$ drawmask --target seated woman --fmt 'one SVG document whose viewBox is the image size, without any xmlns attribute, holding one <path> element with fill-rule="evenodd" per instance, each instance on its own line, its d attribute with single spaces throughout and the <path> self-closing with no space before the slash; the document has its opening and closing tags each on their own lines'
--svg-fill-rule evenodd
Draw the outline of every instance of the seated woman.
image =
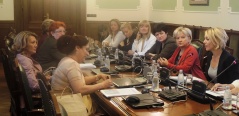
<svg viewBox="0 0 239 116">
<path fill-rule="evenodd" d="M 49 35 L 48 38 L 47 37 L 39 48 L 37 52 L 37 60 L 41 65 L 44 71 L 50 67 L 56 67 L 59 62 L 65 55 L 59 52 L 56 47 L 57 40 L 63 35 L 65 35 L 66 31 L 66 26 L 64 22 L 59 21 L 56 21 L 52 22 L 49 28 L 50 37 Z"/>
<path fill-rule="evenodd" d="M 205 31 L 205 37 L 204 43 L 206 51 L 210 51 L 206 54 L 207 60 L 207 62 L 205 68 L 205 75 L 208 81 L 212 81 L 214 83 L 229 84 L 233 82 L 234 80 L 239 79 L 239 74 L 238 63 L 236 64 L 237 63 L 234 64 L 236 58 L 235 58 L 231 55 L 225 49 L 226 43 L 228 39 L 228 37 L 225 31 L 226 30 L 224 30 L 220 28 L 211 28 Z M 227 69 L 225 68 L 230 67 Z M 224 70 L 226 71 L 224 72 L 221 71 L 225 71 Z M 220 74 L 221 72 L 223 73 L 221 74 Z"/>
<path fill-rule="evenodd" d="M 26 73 L 28 79 L 29 85 L 33 93 L 34 92 L 39 92 L 39 87 L 38 82 L 36 78 L 36 76 L 38 72 L 42 72 L 42 68 L 39 63 L 32 58 L 32 55 L 36 53 L 36 50 L 38 45 L 37 36 L 35 33 L 27 31 L 23 31 L 16 35 L 16 36 L 14 39 L 14 48 L 17 52 L 17 53 L 16 57 L 20 65 L 22 66 Z"/>
<path fill-rule="evenodd" d="M 108 75 L 100 74 L 101 75 L 89 76 L 84 76 L 83 73 L 80 68 L 79 63 L 82 63 L 89 54 L 88 50 L 89 48 L 89 42 L 86 37 L 82 36 L 74 36 L 62 35 L 57 42 L 57 48 L 58 50 L 66 55 L 59 63 L 53 74 L 52 79 L 52 89 L 56 92 L 60 92 L 67 86 L 71 87 L 75 94 L 76 93 L 80 93 L 83 95 L 83 99 L 88 99 L 84 101 L 87 108 L 90 113 L 94 112 L 92 108 L 92 103 L 89 94 L 101 89 L 104 89 L 109 87 L 113 84 L 111 80 Z M 100 79 L 104 80 L 100 83 L 94 84 L 91 83 L 95 83 Z"/>
<path fill-rule="evenodd" d="M 197 50 L 196 49 L 196 48 L 191 45 L 192 35 L 192 33 L 190 29 L 183 27 L 179 27 L 175 29 L 173 33 L 173 36 L 176 40 L 176 42 L 178 46 L 170 59 L 168 60 L 165 58 L 160 58 L 158 59 L 158 63 L 160 63 L 160 65 L 165 66 L 171 70 L 171 71 L 174 70 L 178 71 L 178 70 L 182 69 L 184 73 L 189 73 L 196 77 L 206 80 L 206 79 L 202 71 L 200 66 L 200 62 Z"/>
<path fill-rule="evenodd" d="M 170 58 L 177 47 L 176 43 L 174 38 L 169 35 L 168 36 L 168 31 L 167 27 L 163 24 L 159 24 L 155 26 L 154 31 L 156 33 L 154 33 L 157 39 L 156 43 L 147 51 L 145 56 L 147 56 L 145 57 L 149 59 L 156 60 L 157 62 L 158 58 L 163 57 L 167 59 L 169 59 Z"/>
<path fill-rule="evenodd" d="M 236 80 L 235 80 L 230 84 L 223 84 L 217 83 L 210 89 L 213 91 L 220 91 L 225 89 L 225 86 L 229 86 L 231 90 L 232 94 L 238 94 L 239 92 L 239 79 Z"/>
<path fill-rule="evenodd" d="M 106 47 L 110 46 L 111 47 L 116 47 L 114 48 L 118 47 L 118 46 L 125 38 L 124 34 L 123 34 L 121 30 L 120 32 L 120 21 L 117 19 L 113 19 L 111 20 L 110 20 L 109 24 L 110 28 L 108 37 L 102 42 L 102 45 Z"/>
<path fill-rule="evenodd" d="M 131 55 L 139 55 L 144 56 L 147 51 L 154 45 L 156 41 L 156 37 L 151 33 L 151 27 L 149 21 L 145 20 L 141 20 L 143 21 L 140 21 L 138 25 L 139 31 L 137 34 L 136 39 L 135 38 L 134 42 L 132 46 L 132 49 L 128 51 L 128 54 Z"/>
<path fill-rule="evenodd" d="M 121 25 L 121 29 L 126 37 L 124 40 L 125 41 L 122 41 L 118 47 L 119 49 L 125 52 L 127 52 L 132 49 L 132 45 L 134 41 L 134 40 L 136 37 L 136 32 L 135 34 L 130 23 L 127 22 Z"/>
</svg>

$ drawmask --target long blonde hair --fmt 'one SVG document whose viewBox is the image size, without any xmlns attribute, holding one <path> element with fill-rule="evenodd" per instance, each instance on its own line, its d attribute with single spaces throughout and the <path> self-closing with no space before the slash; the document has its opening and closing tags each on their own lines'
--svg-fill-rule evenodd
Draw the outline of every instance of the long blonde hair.
<svg viewBox="0 0 239 116">
<path fill-rule="evenodd" d="M 143 20 L 139 22 L 138 27 L 140 30 L 140 27 L 145 26 L 149 27 L 148 28 L 148 32 L 146 38 L 147 36 L 147 40 L 150 36 L 151 34 L 151 27 L 150 22 L 146 20 Z"/>
</svg>

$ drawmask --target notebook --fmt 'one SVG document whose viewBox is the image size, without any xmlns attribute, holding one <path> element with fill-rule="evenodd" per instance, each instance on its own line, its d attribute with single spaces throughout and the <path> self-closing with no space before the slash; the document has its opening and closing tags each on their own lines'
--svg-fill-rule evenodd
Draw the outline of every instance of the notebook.
<svg viewBox="0 0 239 116">
<path fill-rule="evenodd" d="M 112 80 L 115 86 L 119 88 L 121 88 L 132 87 L 141 85 L 146 84 L 147 81 L 148 80 L 142 77 L 124 77 L 122 78 L 112 78 Z"/>
<path fill-rule="evenodd" d="M 147 108 L 158 107 L 162 107 L 164 104 L 165 103 L 161 100 L 156 99 L 158 98 L 151 96 L 153 95 L 147 94 L 137 94 L 135 95 L 131 95 L 131 96 L 135 96 L 139 98 L 140 100 L 140 102 L 136 104 L 127 103 L 125 100 L 128 99 L 126 98 L 130 96 L 123 96 L 122 97 L 127 104 L 133 108 Z"/>
<path fill-rule="evenodd" d="M 92 69 L 92 72 L 96 74 L 104 73 L 107 74 L 111 75 L 112 78 L 111 78 L 115 86 L 116 87 L 121 88 L 132 87 L 141 85 L 146 84 L 147 80 L 146 78 L 140 77 L 135 77 L 129 76 L 120 78 L 120 76 L 119 76 L 117 71 L 101 72 L 100 69 Z"/>
</svg>

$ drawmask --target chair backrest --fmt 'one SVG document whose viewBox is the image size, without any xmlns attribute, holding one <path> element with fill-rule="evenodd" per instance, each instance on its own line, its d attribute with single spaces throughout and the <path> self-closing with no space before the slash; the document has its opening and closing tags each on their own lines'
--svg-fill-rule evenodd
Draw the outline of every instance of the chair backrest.
<svg viewBox="0 0 239 116">
<path fill-rule="evenodd" d="M 3 66 L 4 72 L 5 77 L 9 91 L 9 92 L 11 96 L 11 104 L 12 112 L 13 110 L 16 114 L 20 114 L 20 99 L 19 99 L 21 91 L 19 85 L 19 81 L 16 77 L 16 70 L 14 70 L 13 60 L 7 53 L 5 49 L 1 49 L 0 51 L 0 55 Z"/>
<path fill-rule="evenodd" d="M 194 40 L 191 42 L 191 46 L 192 45 L 197 49 L 200 62 L 201 67 L 203 68 L 204 63 L 205 61 L 204 57 L 206 53 L 206 50 L 202 41 L 198 40 Z"/>
<path fill-rule="evenodd" d="M 37 79 L 43 80 L 41 81 L 45 84 L 44 85 L 47 89 L 49 92 L 51 90 L 51 86 L 49 82 L 46 78 L 44 74 L 42 73 L 37 73 L 37 77 L 36 75 Z"/>
<path fill-rule="evenodd" d="M 11 60 L 5 50 L 6 49 L 1 49 L 0 54 L 1 54 L 1 58 L 4 70 L 5 77 L 7 84 L 7 85 L 9 89 L 10 94 L 12 94 L 12 92 L 13 92 L 19 89 L 19 88 L 18 84 L 19 86 L 15 73 L 16 73 L 13 68 L 13 60 Z"/>
<path fill-rule="evenodd" d="M 56 116 L 56 113 L 54 105 L 50 95 L 49 91 L 45 85 L 46 84 L 42 81 L 44 80 L 38 79 L 38 81 L 42 97 L 42 103 L 44 111 L 45 116 Z"/>
<path fill-rule="evenodd" d="M 33 102 L 31 88 L 30 90 L 28 79 L 26 73 L 23 68 L 18 62 L 17 64 L 17 68 L 18 76 L 20 80 L 20 84 L 22 88 L 22 93 L 24 98 L 25 104 L 26 107 L 28 111 L 32 111 L 34 109 L 34 105 Z"/>
<path fill-rule="evenodd" d="M 234 51 L 232 48 L 231 48 L 227 46 L 226 45 L 225 50 L 231 54 L 232 56 Z"/>
</svg>

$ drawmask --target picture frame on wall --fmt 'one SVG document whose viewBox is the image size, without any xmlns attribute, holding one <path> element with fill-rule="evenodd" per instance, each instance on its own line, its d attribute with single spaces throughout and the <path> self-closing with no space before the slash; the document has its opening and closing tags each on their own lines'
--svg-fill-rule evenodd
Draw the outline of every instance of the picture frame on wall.
<svg viewBox="0 0 239 116">
<path fill-rule="evenodd" d="M 209 5 L 209 0 L 189 0 L 189 4 L 192 5 Z"/>
</svg>

